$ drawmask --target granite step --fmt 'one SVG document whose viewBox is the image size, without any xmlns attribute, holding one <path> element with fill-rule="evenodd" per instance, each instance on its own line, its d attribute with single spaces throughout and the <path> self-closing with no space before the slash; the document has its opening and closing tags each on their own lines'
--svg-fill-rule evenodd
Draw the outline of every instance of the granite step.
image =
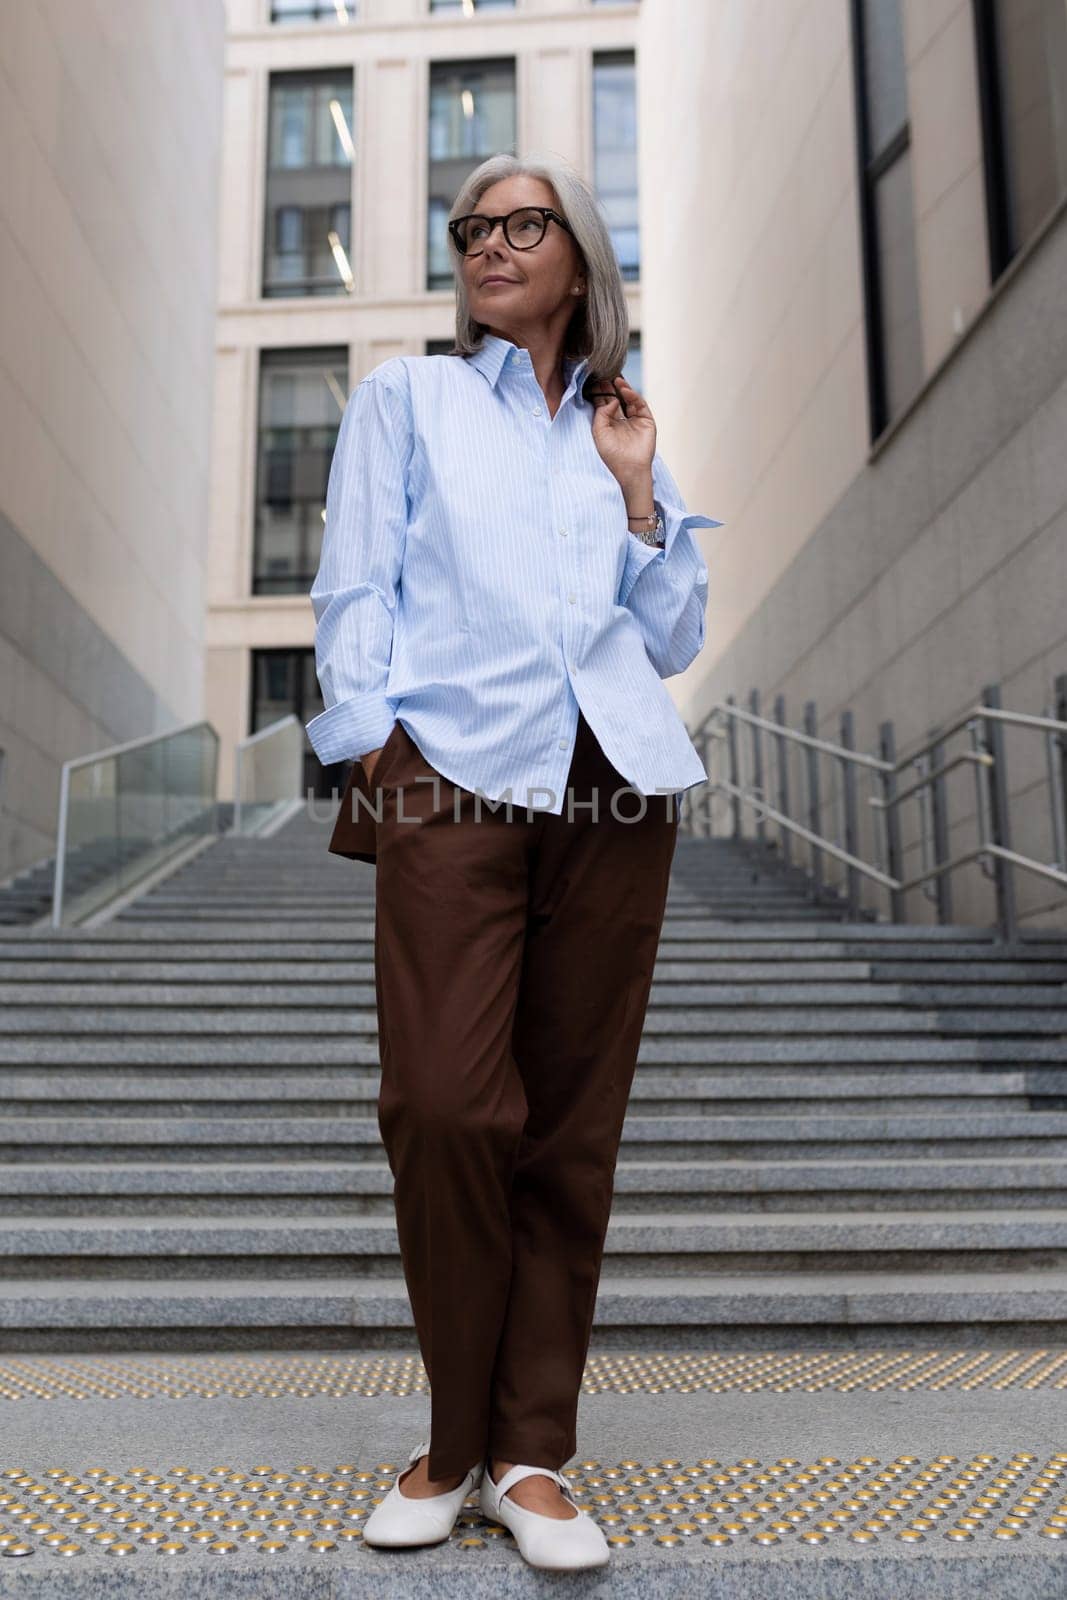
<svg viewBox="0 0 1067 1600">
<path fill-rule="evenodd" d="M 1067 1204 L 1067 1157 L 984 1157 L 945 1159 L 772 1159 L 761 1161 L 659 1161 L 626 1158 L 615 1170 L 614 1213 L 698 1210 L 719 1212 L 832 1211 L 983 1209 L 1011 1205 L 1024 1213 Z M 64 1215 L 141 1213 L 187 1215 L 225 1214 L 322 1215 L 332 1210 L 393 1216 L 393 1179 L 383 1155 L 377 1160 L 336 1162 L 328 1159 L 223 1162 L 201 1161 L 42 1161 L 0 1165 L 0 1216 L 45 1214 Z"/>
<path fill-rule="evenodd" d="M 1054 1342 L 1067 1311 L 1067 1268 L 932 1274 L 890 1271 L 689 1275 L 684 1278 L 637 1276 L 600 1281 L 591 1348 L 668 1346 L 672 1349 L 778 1348 L 791 1339 L 834 1347 L 872 1340 L 942 1341 L 984 1347 L 995 1341 Z M 403 1278 L 290 1278 L 280 1283 L 270 1276 L 218 1282 L 116 1278 L 75 1282 L 66 1279 L 12 1280 L 0 1283 L 0 1349 L 62 1348 L 55 1335 L 67 1335 L 69 1348 L 193 1348 L 192 1333 L 210 1347 L 323 1345 L 327 1337 L 342 1338 L 347 1349 L 386 1344 L 392 1334 L 409 1348 L 415 1333 Z"/>
<path fill-rule="evenodd" d="M 826 1217 L 817 1211 L 767 1216 L 666 1211 L 613 1216 L 606 1239 L 603 1277 L 672 1277 L 789 1270 L 803 1275 L 847 1267 L 932 1274 L 1029 1266 L 1042 1271 L 1067 1267 L 1067 1208 L 1027 1215 L 997 1209 L 950 1216 L 909 1212 L 857 1212 Z M 89 1275 L 196 1279 L 259 1276 L 265 1259 L 277 1277 L 341 1276 L 380 1277 L 401 1273 L 396 1230 L 392 1218 L 328 1214 L 316 1217 L 255 1218 L 185 1217 L 112 1218 L 90 1214 L 68 1219 L 24 1218 L 0 1221 L 0 1264 L 6 1279 Z"/>
</svg>

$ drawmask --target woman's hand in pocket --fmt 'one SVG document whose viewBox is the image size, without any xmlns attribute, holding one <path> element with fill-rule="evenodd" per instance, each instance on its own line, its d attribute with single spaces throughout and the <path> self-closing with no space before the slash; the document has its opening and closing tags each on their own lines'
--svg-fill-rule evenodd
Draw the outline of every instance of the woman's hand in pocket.
<svg viewBox="0 0 1067 1600">
<path fill-rule="evenodd" d="M 368 783 L 373 785 L 374 779 L 374 772 L 384 746 L 368 752 L 361 760 Z"/>
</svg>

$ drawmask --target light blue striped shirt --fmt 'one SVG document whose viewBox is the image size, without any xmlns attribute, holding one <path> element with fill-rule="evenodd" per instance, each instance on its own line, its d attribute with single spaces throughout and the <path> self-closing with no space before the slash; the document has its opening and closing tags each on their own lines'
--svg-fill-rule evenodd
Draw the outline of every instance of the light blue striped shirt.
<svg viewBox="0 0 1067 1600">
<path fill-rule="evenodd" d="M 628 531 L 624 493 L 597 450 L 591 430 L 593 406 L 580 395 L 589 362 L 564 361 L 565 394 L 552 418 L 527 351 L 488 332 L 472 356 L 397 356 L 386 359 L 355 387 L 345 406 L 330 470 L 320 564 L 310 594 L 316 621 L 316 663 L 325 709 L 305 724 L 312 746 L 324 764 L 361 756 L 383 745 L 398 719 L 430 763 L 450 782 L 515 807 L 562 814 L 580 707 L 609 761 L 640 794 L 677 793 L 706 779 L 705 769 L 663 679 L 687 668 L 704 644 L 707 570 L 691 529 L 723 525 L 715 519 L 687 512 L 676 484 L 658 452 L 653 458 L 653 492 L 667 532 L 665 548 L 648 547 Z M 617 802 L 620 816 L 640 814 L 630 797 Z"/>
</svg>

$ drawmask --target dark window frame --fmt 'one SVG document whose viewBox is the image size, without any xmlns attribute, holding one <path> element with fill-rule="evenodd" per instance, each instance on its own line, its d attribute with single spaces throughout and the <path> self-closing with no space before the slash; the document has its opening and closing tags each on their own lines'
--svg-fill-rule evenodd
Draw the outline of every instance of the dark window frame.
<svg viewBox="0 0 1067 1600">
<path fill-rule="evenodd" d="M 638 98 L 637 75 L 639 70 L 637 49 L 633 46 L 606 47 L 593 47 L 590 58 L 590 143 L 595 184 L 597 148 L 596 130 L 597 69 L 619 66 L 631 67 L 634 75 L 635 161 L 634 193 L 638 206 L 636 266 L 632 273 L 620 260 L 619 265 L 624 282 L 639 284 L 641 279 L 642 244 L 639 221 L 640 174 L 638 157 L 640 133 L 637 123 Z"/>
<path fill-rule="evenodd" d="M 314 578 L 317 565 L 308 572 L 294 576 L 292 587 L 283 588 L 264 587 L 262 578 L 257 572 L 262 533 L 260 488 L 261 446 L 263 431 L 264 374 L 273 356 L 280 358 L 278 370 L 284 370 L 287 357 L 298 371 L 298 362 L 305 361 L 309 367 L 320 360 L 325 364 L 332 353 L 345 356 L 345 394 L 349 393 L 348 347 L 344 345 L 309 346 L 300 344 L 292 346 L 269 345 L 258 348 L 257 359 L 252 498 L 252 534 L 247 575 L 247 594 L 254 599 L 306 594 Z M 323 488 L 323 505 L 325 501 L 329 470 L 327 463 Z M 342 416 L 340 412 L 336 423 L 339 432 Z"/>
<path fill-rule="evenodd" d="M 308 0 L 304 9 L 315 10 L 317 14 L 309 18 L 301 17 L 294 20 L 291 15 L 276 16 L 276 0 L 267 0 L 268 24 L 273 27 L 302 26 L 316 26 L 324 22 L 342 26 L 346 25 L 337 15 L 333 0 Z M 359 20 L 359 11 L 358 0 L 345 0 L 352 14 L 349 23 Z"/>
<path fill-rule="evenodd" d="M 450 57 L 428 57 L 426 64 L 427 109 L 426 142 L 424 148 L 426 239 L 423 272 L 423 288 L 425 292 L 439 292 L 453 285 L 454 258 L 447 242 L 447 220 L 442 238 L 447 269 L 434 273 L 432 231 L 435 204 L 446 217 L 459 188 L 471 171 L 483 161 L 491 151 L 469 157 L 464 154 L 434 158 L 432 151 L 432 129 L 433 101 L 437 80 L 452 73 L 490 69 L 501 71 L 510 81 L 513 135 L 511 147 L 518 152 L 518 128 L 519 58 L 513 51 L 500 54 L 488 53 Z M 454 170 L 441 187 L 437 181 L 437 169 L 451 165 Z"/>
<path fill-rule="evenodd" d="M 351 89 L 352 136 L 355 143 L 355 123 L 360 85 L 357 74 L 357 64 L 341 64 L 322 67 L 270 68 L 266 81 L 266 124 L 261 153 L 261 170 L 264 178 L 258 281 L 258 298 L 265 303 L 303 299 L 326 300 L 346 297 L 347 292 L 342 281 L 325 289 L 316 289 L 308 277 L 299 281 L 299 287 L 289 288 L 285 279 L 270 279 L 268 275 L 272 247 L 277 237 L 277 224 L 284 210 L 296 210 L 303 219 L 308 211 L 307 205 L 283 204 L 271 210 L 271 152 L 273 93 L 275 86 L 287 81 L 290 85 L 309 84 L 350 75 Z M 351 265 L 355 257 L 353 230 L 354 225 L 353 194 L 356 161 L 360 157 L 357 145 L 354 159 L 346 165 L 336 164 L 332 167 L 306 166 L 286 170 L 311 173 L 336 170 L 347 172 L 348 182 L 344 197 L 332 202 L 333 207 L 343 206 L 348 208 L 348 257 Z M 305 241 L 304 254 L 306 263 L 307 246 Z"/>
<path fill-rule="evenodd" d="M 1010 190 L 1008 178 L 1003 99 L 998 51 L 995 0 L 972 0 L 986 214 L 986 229 L 990 283 L 996 282 L 1016 252 L 1011 221 Z"/>
<path fill-rule="evenodd" d="M 303 726 L 303 792 L 312 791 L 317 798 L 329 798 L 333 791 L 342 789 L 351 763 L 345 762 L 322 764 L 315 753 L 306 732 L 306 725 L 311 717 L 324 709 L 320 689 L 310 705 L 305 704 L 303 692 L 304 674 L 300 664 L 310 658 L 313 678 L 318 685 L 315 667 L 315 646 L 250 646 L 248 656 L 249 671 L 246 722 L 246 737 L 255 734 L 257 677 L 259 658 L 292 658 L 299 668 L 294 674 L 297 704 L 289 707 Z"/>
<path fill-rule="evenodd" d="M 861 242 L 861 260 L 867 377 L 869 429 L 872 444 L 893 421 L 888 395 L 888 369 L 883 308 L 884 301 L 876 204 L 877 183 L 911 147 L 910 114 L 898 131 L 875 158 L 871 153 L 871 123 L 866 86 L 866 39 L 862 0 L 850 0 L 850 31 Z"/>
</svg>

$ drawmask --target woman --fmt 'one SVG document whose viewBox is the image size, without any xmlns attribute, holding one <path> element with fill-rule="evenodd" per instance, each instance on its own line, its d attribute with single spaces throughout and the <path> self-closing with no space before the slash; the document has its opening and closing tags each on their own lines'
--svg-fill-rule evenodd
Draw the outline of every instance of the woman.
<svg viewBox="0 0 1067 1600">
<path fill-rule="evenodd" d="M 367 1544 L 407 1546 L 444 1540 L 475 1486 L 485 1514 L 509 1527 L 530 1564 L 564 1569 L 603 1564 L 609 1552 L 599 1526 L 574 1502 L 560 1467 L 576 1450 L 576 1413 L 593 1316 L 618 1150 L 659 940 L 677 827 L 676 797 L 707 776 L 662 679 L 684 669 L 703 645 L 708 576 L 690 528 L 721 524 L 687 511 L 656 446 L 650 407 L 620 374 L 629 339 L 625 297 L 612 243 L 595 197 L 564 162 L 493 156 L 469 175 L 448 224 L 457 284 L 457 344 L 449 356 L 387 358 L 349 396 L 331 466 L 322 559 L 313 589 L 317 666 L 326 708 L 307 728 L 323 762 L 353 758 L 380 799 L 373 826 L 341 818 L 330 847 L 377 862 L 375 948 L 381 1075 L 377 1117 L 390 1165 L 403 1269 L 431 1394 L 431 1442 L 420 1444 L 363 1529 Z"/>
</svg>

